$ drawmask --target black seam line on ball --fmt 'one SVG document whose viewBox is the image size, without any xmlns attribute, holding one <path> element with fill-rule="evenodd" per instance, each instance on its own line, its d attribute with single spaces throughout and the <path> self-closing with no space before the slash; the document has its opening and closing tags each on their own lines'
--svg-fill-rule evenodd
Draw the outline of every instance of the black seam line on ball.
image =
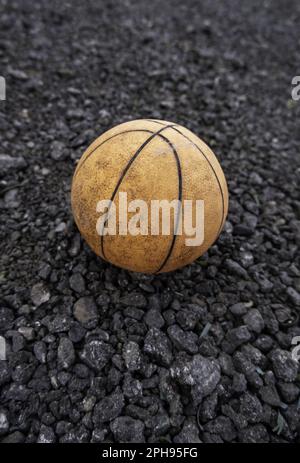
<svg viewBox="0 0 300 463">
<path fill-rule="evenodd" d="M 220 191 L 222 198 L 222 217 L 220 226 L 218 230 L 217 237 L 218 237 L 220 233 L 222 228 L 225 210 L 224 197 L 223 190 L 217 174 L 213 166 L 205 154 L 200 147 L 196 144 L 188 137 L 184 134 L 177 128 L 175 128 L 179 126 L 172 126 L 173 130 L 180 134 L 197 148 L 199 152 L 203 155 L 213 171 L 217 181 Z M 150 121 L 160 125 L 165 125 L 161 122 L 156 120 L 151 119 L 153 120 L 148 119 L 148 121 Z"/>
<path fill-rule="evenodd" d="M 160 136 L 160 133 L 168 128 L 172 128 L 173 126 L 172 125 L 168 125 L 161 128 L 159 131 L 155 132 L 151 132 L 152 134 L 151 136 L 147 138 L 130 159 L 127 164 L 120 177 L 116 185 L 110 200 L 112 203 L 120 186 L 125 176 L 132 164 L 142 151 L 147 144 L 153 139 L 157 136 Z M 102 232 L 101 239 L 101 251 L 105 259 L 104 246 L 104 236 Z M 103 227 L 104 229 L 105 223 L 105 222 L 104 222 Z M 107 215 L 109 212 L 109 207 L 108 210 Z"/>
<path fill-rule="evenodd" d="M 224 198 L 223 190 L 217 174 L 213 166 L 206 155 L 205 154 L 199 146 L 193 142 L 190 138 L 185 135 L 179 130 L 176 128 L 172 127 L 176 132 L 180 134 L 197 148 L 200 153 L 204 156 L 207 162 L 210 166 L 214 174 L 218 184 L 222 199 L 222 216 L 220 225 L 217 234 L 218 237 L 220 233 L 222 228 L 224 216 L 225 209 Z"/>
<path fill-rule="evenodd" d="M 145 119 L 146 121 L 151 122 L 158 124 L 162 126 L 166 126 L 168 124 L 165 124 L 160 121 L 153 119 Z"/>
<path fill-rule="evenodd" d="M 182 173 L 180 161 L 178 153 L 171 141 L 162 135 L 162 136 L 166 141 L 172 149 L 176 161 L 178 177 L 178 201 L 179 201 L 176 222 L 172 240 L 171 245 L 167 254 L 164 260 L 157 271 L 154 273 L 158 273 L 161 272 L 171 256 L 172 253 L 175 245 L 179 223 L 181 212 L 182 190 Z"/>
<path fill-rule="evenodd" d="M 129 130 L 123 131 L 113 135 L 102 142 L 95 147 L 84 159 L 80 165 L 79 163 L 75 172 L 75 176 L 76 176 L 80 169 L 90 156 L 99 148 L 104 144 L 114 138 L 118 136 L 126 133 L 141 132 L 145 132 L 153 134 L 154 132 L 150 130 L 146 129 L 136 129 L 132 130 Z"/>
</svg>

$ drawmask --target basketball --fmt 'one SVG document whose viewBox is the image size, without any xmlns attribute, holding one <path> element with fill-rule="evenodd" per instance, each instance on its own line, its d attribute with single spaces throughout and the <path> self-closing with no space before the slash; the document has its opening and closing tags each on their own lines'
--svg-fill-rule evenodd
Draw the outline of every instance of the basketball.
<svg viewBox="0 0 300 463">
<path fill-rule="evenodd" d="M 94 141 L 84 153 L 78 163 L 72 180 L 71 202 L 74 219 L 82 236 L 95 253 L 103 259 L 119 267 L 133 271 L 153 274 L 172 271 L 191 263 L 205 252 L 217 239 L 223 227 L 228 212 L 228 193 L 225 176 L 219 163 L 211 149 L 199 138 L 189 130 L 177 124 L 160 120 L 136 120 L 121 124 L 107 131 Z"/>
</svg>

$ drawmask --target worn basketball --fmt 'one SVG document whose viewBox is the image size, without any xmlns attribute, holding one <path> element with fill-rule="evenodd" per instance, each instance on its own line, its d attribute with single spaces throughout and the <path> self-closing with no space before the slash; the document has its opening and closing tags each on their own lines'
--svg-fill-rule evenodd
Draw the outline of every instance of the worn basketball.
<svg viewBox="0 0 300 463">
<path fill-rule="evenodd" d="M 75 221 L 83 237 L 95 253 L 112 264 L 133 271 L 153 274 L 171 271 L 191 263 L 205 252 L 217 240 L 225 221 L 228 209 L 228 194 L 225 176 L 219 163 L 211 149 L 199 138 L 189 130 L 177 124 L 160 120 L 134 120 L 119 125 L 107 131 L 94 141 L 83 154 L 77 165 L 72 182 L 71 202 Z"/>
</svg>

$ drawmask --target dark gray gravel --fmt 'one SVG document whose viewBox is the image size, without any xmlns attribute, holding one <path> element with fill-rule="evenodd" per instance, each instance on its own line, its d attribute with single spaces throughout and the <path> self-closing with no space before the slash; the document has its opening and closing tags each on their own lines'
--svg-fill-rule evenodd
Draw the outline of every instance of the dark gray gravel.
<svg viewBox="0 0 300 463">
<path fill-rule="evenodd" d="M 299 2 L 275 0 L 271 2 L 228 0 L 147 1 L 41 2 L 0 0 L 0 69 L 7 82 L 7 102 L 0 101 L 0 228 L 1 258 L 0 334 L 6 342 L 6 360 L 0 360 L 0 441 L 7 442 L 300 442 L 299 364 L 291 358 L 292 338 L 299 335 L 300 287 L 300 195 L 299 127 L 300 103 L 291 100 L 291 79 L 299 73 Z M 169 275 L 147 276 L 125 272 L 99 260 L 81 240 L 70 213 L 70 184 L 76 161 L 92 140 L 107 129 L 125 120 L 151 117 L 175 121 L 198 133 L 215 150 L 227 176 L 230 194 L 230 209 L 225 228 L 217 243 L 196 263 Z"/>
</svg>

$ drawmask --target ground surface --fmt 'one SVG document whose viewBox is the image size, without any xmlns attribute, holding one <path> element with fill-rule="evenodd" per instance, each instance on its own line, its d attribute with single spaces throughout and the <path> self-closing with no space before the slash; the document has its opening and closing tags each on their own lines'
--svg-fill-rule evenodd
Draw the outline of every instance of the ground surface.
<svg viewBox="0 0 300 463">
<path fill-rule="evenodd" d="M 0 437 L 3 441 L 50 442 L 120 441 L 182 442 L 300 442 L 299 367 L 291 358 L 292 338 L 299 335 L 300 285 L 299 115 L 300 103 L 291 101 L 291 78 L 299 73 L 299 30 L 300 6 L 298 1 L 151 1 L 45 2 L 0 0 L 0 73 L 7 79 L 7 102 L 0 102 L 1 244 L 1 275 L 0 335 L 6 339 L 7 361 L 0 361 Z M 122 121 L 143 116 L 175 121 L 195 131 L 215 150 L 227 176 L 230 194 L 230 209 L 226 227 L 217 243 L 199 262 L 173 274 L 151 277 L 125 272 L 98 260 L 80 239 L 70 213 L 70 184 L 76 161 L 95 136 Z"/>
</svg>

